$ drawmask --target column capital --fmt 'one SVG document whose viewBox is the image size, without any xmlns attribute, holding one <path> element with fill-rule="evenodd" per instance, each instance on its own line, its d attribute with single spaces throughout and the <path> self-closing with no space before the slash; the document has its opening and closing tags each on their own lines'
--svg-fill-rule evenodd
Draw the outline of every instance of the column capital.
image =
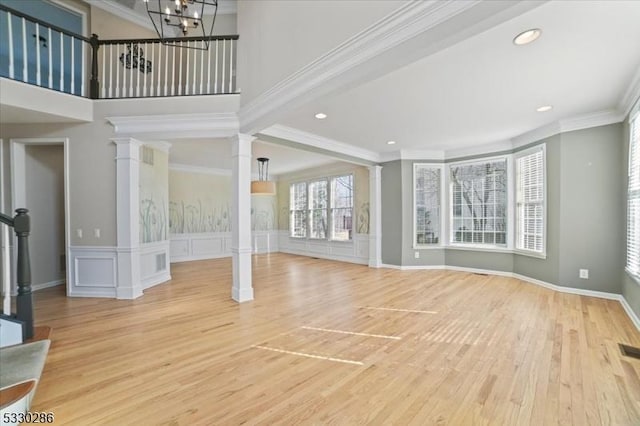
<svg viewBox="0 0 640 426">
<path fill-rule="evenodd" d="M 122 137 L 120 138 L 112 138 L 111 140 L 114 144 L 119 145 L 134 145 L 139 146 L 143 144 L 144 143 L 136 139 L 129 137 Z"/>
<path fill-rule="evenodd" d="M 372 165 L 368 166 L 368 168 L 371 172 L 375 172 L 380 171 L 383 167 L 382 165 L 376 164 L 374 165 Z"/>
<path fill-rule="evenodd" d="M 257 137 L 247 134 L 239 133 L 229 138 L 232 144 L 232 157 L 241 156 L 246 156 L 251 157 L 251 149 L 252 143 Z"/>
</svg>

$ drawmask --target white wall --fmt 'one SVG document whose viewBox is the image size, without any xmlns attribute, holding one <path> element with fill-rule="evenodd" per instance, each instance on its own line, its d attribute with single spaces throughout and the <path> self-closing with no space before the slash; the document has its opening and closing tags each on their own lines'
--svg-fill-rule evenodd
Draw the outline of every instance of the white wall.
<svg viewBox="0 0 640 426">
<path fill-rule="evenodd" d="M 273 85 L 377 21 L 402 5 L 403 1 L 353 1 L 349 0 L 335 1 L 290 1 L 286 0 L 274 1 L 270 0 L 250 1 L 238 0 L 238 31 L 240 35 L 238 55 L 238 87 L 242 89 L 242 103 L 245 104 Z"/>
</svg>

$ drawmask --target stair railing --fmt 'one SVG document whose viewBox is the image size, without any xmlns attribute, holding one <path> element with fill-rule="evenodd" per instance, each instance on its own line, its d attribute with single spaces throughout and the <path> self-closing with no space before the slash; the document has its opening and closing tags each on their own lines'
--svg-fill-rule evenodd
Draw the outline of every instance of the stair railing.
<svg viewBox="0 0 640 426">
<path fill-rule="evenodd" d="M 0 213 L 0 223 L 13 228 L 17 239 L 17 256 L 16 279 L 18 290 L 16 301 L 16 319 L 23 322 L 25 325 L 23 329 L 23 341 L 33 337 L 34 323 L 32 291 L 31 286 L 31 279 L 30 256 L 29 252 L 28 239 L 30 232 L 30 219 L 27 208 L 16 209 L 16 214 L 12 219 L 10 216 Z M 4 288 L 5 298 L 10 294 L 10 289 Z"/>
</svg>

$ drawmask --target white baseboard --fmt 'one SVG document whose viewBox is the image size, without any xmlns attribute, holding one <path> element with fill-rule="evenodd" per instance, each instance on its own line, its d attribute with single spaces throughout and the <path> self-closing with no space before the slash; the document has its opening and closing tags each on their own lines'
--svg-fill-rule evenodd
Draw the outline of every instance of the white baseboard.
<svg viewBox="0 0 640 426">
<path fill-rule="evenodd" d="M 462 267 L 445 265 L 419 265 L 415 266 L 409 265 L 405 266 L 385 264 L 381 267 L 400 270 L 433 270 L 438 269 L 500 276 L 511 277 L 558 292 L 612 300 L 620 302 L 623 308 L 635 326 L 640 332 L 640 319 L 631 308 L 624 296 L 620 294 L 590 290 L 561 286 L 516 273 L 501 271 Z"/>
<path fill-rule="evenodd" d="M 640 330 L 640 319 L 636 313 L 633 310 L 626 299 L 621 295 L 620 296 L 620 300 L 619 300 L 627 314 L 638 330 Z"/>
<path fill-rule="evenodd" d="M 32 291 L 37 291 L 53 287 L 60 285 L 65 284 L 66 280 L 63 278 L 64 279 L 60 279 L 44 283 L 36 284 L 32 285 Z"/>
</svg>

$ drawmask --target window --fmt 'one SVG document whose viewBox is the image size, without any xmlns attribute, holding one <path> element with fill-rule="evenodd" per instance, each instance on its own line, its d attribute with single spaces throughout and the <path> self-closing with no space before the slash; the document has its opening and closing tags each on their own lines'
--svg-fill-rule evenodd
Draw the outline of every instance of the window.
<svg viewBox="0 0 640 426">
<path fill-rule="evenodd" d="M 347 241 L 352 239 L 353 221 L 353 175 L 346 175 L 332 178 L 331 183 L 331 218 L 332 222 L 331 233 L 331 239 L 341 241 Z"/>
<path fill-rule="evenodd" d="M 543 254 L 545 250 L 544 231 L 545 223 L 544 176 L 545 168 L 544 163 L 545 152 L 543 146 L 536 148 L 534 152 L 530 151 L 516 158 L 515 165 L 516 171 L 516 249 L 530 251 Z"/>
<path fill-rule="evenodd" d="M 326 180 L 319 180 L 308 183 L 309 213 L 309 237 L 316 239 L 326 239 L 328 227 L 327 224 L 328 191 L 327 188 L 328 185 Z"/>
<path fill-rule="evenodd" d="M 306 231 L 307 227 L 306 217 L 307 211 L 307 187 L 306 183 L 295 183 L 290 185 L 290 237 L 306 237 L 307 233 Z"/>
<path fill-rule="evenodd" d="M 640 113 L 637 109 L 630 122 L 631 133 L 630 135 L 629 158 L 629 170 L 627 218 L 627 258 L 626 267 L 627 271 L 635 276 L 640 277 Z"/>
<path fill-rule="evenodd" d="M 441 169 L 435 166 L 416 164 L 414 167 L 414 245 L 417 246 L 435 244 L 439 244 L 440 240 L 440 201 Z"/>
<path fill-rule="evenodd" d="M 290 237 L 317 239 L 329 239 L 339 241 L 352 241 L 353 227 L 354 189 L 354 179 L 352 174 L 328 178 L 317 179 L 312 181 L 295 183 L 290 185 Z"/>
<path fill-rule="evenodd" d="M 457 164 L 450 166 L 451 228 L 450 242 L 455 243 L 462 243 L 484 245 L 494 245 L 507 246 L 507 195 L 508 191 L 507 172 L 507 159 L 501 159 L 473 163 Z"/>
</svg>

